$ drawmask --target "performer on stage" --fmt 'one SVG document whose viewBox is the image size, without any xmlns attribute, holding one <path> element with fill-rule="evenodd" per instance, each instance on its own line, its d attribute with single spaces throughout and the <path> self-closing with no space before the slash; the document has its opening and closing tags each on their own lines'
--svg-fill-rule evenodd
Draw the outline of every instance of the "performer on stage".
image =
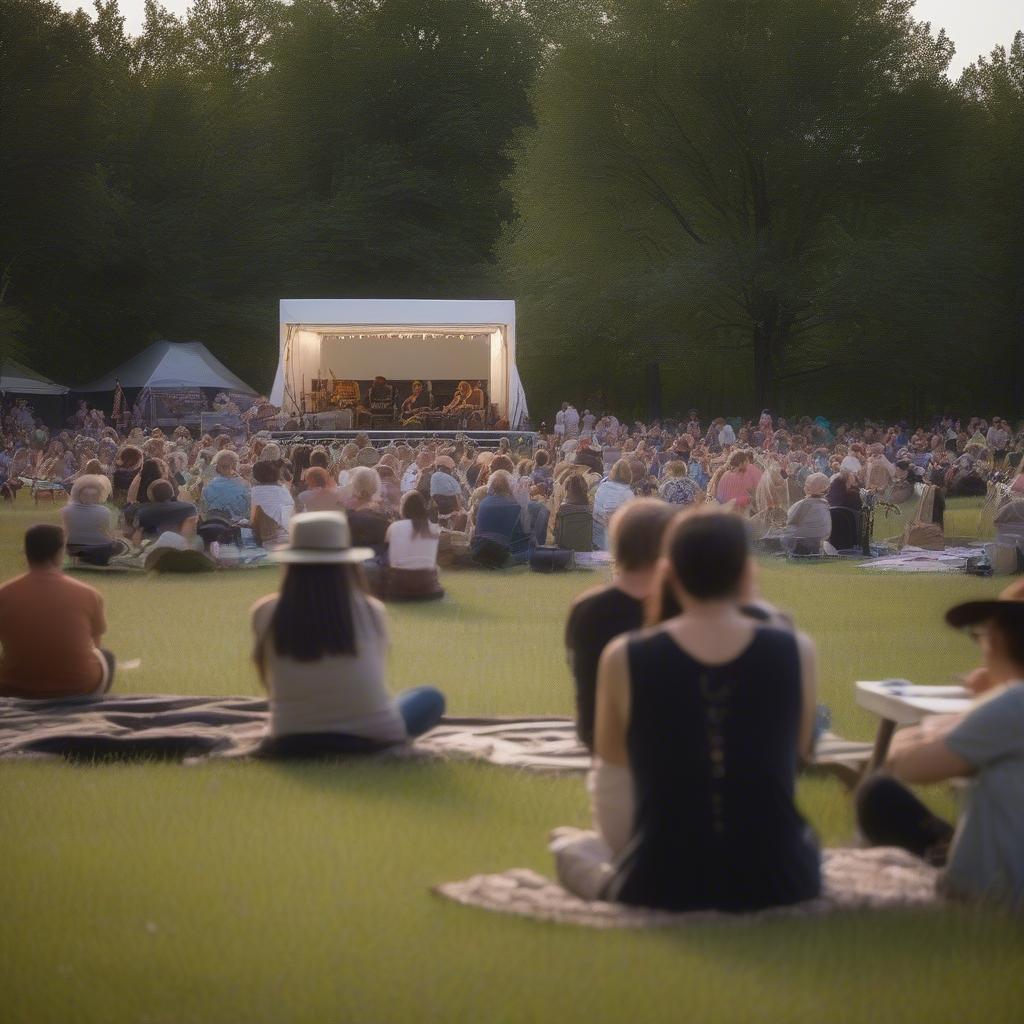
<svg viewBox="0 0 1024 1024">
<path fill-rule="evenodd" d="M 338 409 L 353 409 L 354 411 L 362 409 L 362 398 L 359 383 L 354 380 L 341 380 L 335 379 L 333 383 L 333 399 Z"/>
<path fill-rule="evenodd" d="M 487 401 L 482 381 L 476 381 L 471 389 L 467 403 L 470 413 L 470 426 L 480 430 L 485 426 Z"/>
<path fill-rule="evenodd" d="M 410 395 L 401 404 L 401 422 L 403 426 L 422 422 L 423 415 L 431 410 L 429 393 L 420 380 L 416 380 L 412 382 Z"/>
<path fill-rule="evenodd" d="M 459 382 L 452 400 L 443 408 L 442 412 L 447 415 L 455 416 L 471 410 L 469 402 L 472 391 L 472 388 L 468 381 L 463 380 Z"/>
</svg>

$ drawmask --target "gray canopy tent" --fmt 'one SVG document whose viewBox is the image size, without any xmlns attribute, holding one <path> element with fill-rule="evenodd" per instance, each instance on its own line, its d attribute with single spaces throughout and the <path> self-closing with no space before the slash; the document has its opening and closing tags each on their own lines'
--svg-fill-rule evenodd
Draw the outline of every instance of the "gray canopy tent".
<svg viewBox="0 0 1024 1024">
<path fill-rule="evenodd" d="M 74 393 L 87 398 L 94 404 L 112 406 L 114 393 L 120 383 L 135 423 L 150 426 L 201 425 L 204 416 L 214 413 L 219 395 L 243 411 L 254 401 L 257 392 L 226 367 L 200 342 L 180 342 L 158 341 L 103 376 L 73 389 Z M 110 402 L 104 402 L 99 395 L 110 395 Z"/>
<path fill-rule="evenodd" d="M 66 410 L 66 397 L 70 389 L 55 382 L 9 357 L 5 357 L 0 360 L 0 393 L 6 404 L 18 399 L 26 399 L 39 417 L 52 425 L 61 421 Z"/>
</svg>

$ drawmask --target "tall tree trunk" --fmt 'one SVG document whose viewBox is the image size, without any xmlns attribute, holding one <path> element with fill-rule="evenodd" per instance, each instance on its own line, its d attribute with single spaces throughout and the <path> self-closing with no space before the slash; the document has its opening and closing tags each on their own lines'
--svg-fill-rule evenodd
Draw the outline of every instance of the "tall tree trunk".
<svg viewBox="0 0 1024 1024">
<path fill-rule="evenodd" d="M 754 324 L 753 335 L 754 381 L 755 403 L 759 410 L 768 407 L 774 377 L 771 348 L 772 338 L 772 325 L 759 321 Z"/>
</svg>

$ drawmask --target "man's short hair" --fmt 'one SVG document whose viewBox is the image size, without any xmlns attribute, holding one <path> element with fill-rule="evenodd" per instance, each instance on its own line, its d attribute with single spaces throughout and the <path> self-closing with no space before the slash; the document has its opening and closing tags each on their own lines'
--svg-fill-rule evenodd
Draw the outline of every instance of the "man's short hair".
<svg viewBox="0 0 1024 1024">
<path fill-rule="evenodd" d="M 609 526 L 611 549 L 617 566 L 623 570 L 638 570 L 652 567 L 661 556 L 663 539 L 668 526 L 679 512 L 678 506 L 653 498 L 641 498 L 627 502 L 614 513 Z"/>
<path fill-rule="evenodd" d="M 59 526 L 51 524 L 40 524 L 27 528 L 24 537 L 24 549 L 27 562 L 32 566 L 46 565 L 54 561 L 65 545 L 65 535 L 63 529 Z"/>
<path fill-rule="evenodd" d="M 147 497 L 150 502 L 155 503 L 159 503 L 173 501 L 175 496 L 175 490 L 173 484 L 169 481 L 165 479 L 157 479 L 150 484 L 147 490 Z"/>
</svg>

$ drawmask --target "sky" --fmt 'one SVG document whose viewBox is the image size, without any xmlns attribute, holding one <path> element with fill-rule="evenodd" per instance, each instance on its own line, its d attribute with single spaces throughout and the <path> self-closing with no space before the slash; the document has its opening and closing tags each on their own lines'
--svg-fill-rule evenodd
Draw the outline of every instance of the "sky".
<svg viewBox="0 0 1024 1024">
<path fill-rule="evenodd" d="M 916 13 L 918 20 L 931 22 L 934 31 L 943 26 L 958 48 L 949 72 L 955 77 L 980 54 L 988 54 L 995 45 L 1001 44 L 1008 48 L 1017 29 L 1024 29 L 1024 7 L 1019 0 L 917 0 Z M 144 0 L 120 0 L 120 8 L 126 19 L 126 27 L 129 32 L 138 32 L 143 18 Z M 188 5 L 188 0 L 163 0 L 163 6 L 175 13 L 182 14 Z M 68 10 L 83 7 L 91 12 L 91 3 L 83 0 L 58 0 L 60 6 Z"/>
</svg>

